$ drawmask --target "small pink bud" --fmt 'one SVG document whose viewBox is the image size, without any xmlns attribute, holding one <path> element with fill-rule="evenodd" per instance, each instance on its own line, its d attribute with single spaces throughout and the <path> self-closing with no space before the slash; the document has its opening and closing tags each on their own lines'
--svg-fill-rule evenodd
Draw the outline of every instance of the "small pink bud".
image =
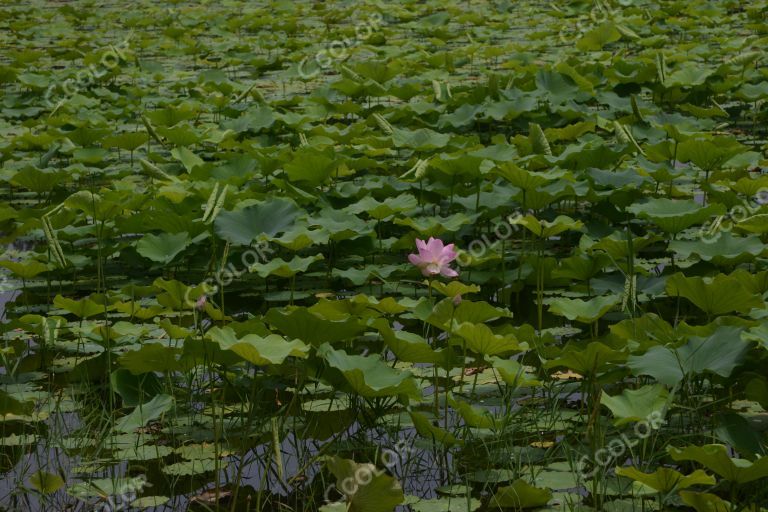
<svg viewBox="0 0 768 512">
<path fill-rule="evenodd" d="M 200 296 L 200 298 L 196 301 L 195 306 L 195 308 L 200 311 L 203 310 L 206 304 L 207 300 L 207 296 L 204 294 Z"/>
<path fill-rule="evenodd" d="M 462 297 L 461 294 L 457 294 L 457 295 L 453 297 L 452 301 L 454 305 L 454 306 L 458 306 L 462 301 Z"/>
</svg>

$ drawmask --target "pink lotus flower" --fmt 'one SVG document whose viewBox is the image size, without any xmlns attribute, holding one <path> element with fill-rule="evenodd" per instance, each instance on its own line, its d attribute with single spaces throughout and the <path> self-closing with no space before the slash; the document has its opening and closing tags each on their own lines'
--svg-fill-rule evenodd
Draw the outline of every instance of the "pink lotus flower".
<svg viewBox="0 0 768 512">
<path fill-rule="evenodd" d="M 416 245 L 418 250 L 418 254 L 408 254 L 409 261 L 420 269 L 423 275 L 429 277 L 437 275 L 442 275 L 448 277 L 455 277 L 459 274 L 448 265 L 457 258 L 457 253 L 454 248 L 454 244 L 444 245 L 442 240 L 430 237 L 426 243 L 422 240 L 416 238 Z"/>
</svg>

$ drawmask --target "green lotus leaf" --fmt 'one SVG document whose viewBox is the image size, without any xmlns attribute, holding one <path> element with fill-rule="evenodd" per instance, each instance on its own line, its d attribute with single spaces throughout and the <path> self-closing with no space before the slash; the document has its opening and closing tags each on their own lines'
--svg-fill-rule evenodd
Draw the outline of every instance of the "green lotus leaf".
<svg viewBox="0 0 768 512">
<path fill-rule="evenodd" d="M 221 470 L 226 468 L 227 462 L 218 461 L 214 459 L 196 459 L 175 463 L 163 467 L 162 472 L 171 476 L 188 476 L 199 475 L 211 472 L 217 469 Z"/>
<path fill-rule="evenodd" d="M 104 138 L 102 142 L 104 147 L 115 147 L 132 152 L 144 144 L 150 139 L 146 132 L 124 132 Z"/>
<path fill-rule="evenodd" d="M 565 367 L 578 373 L 584 375 L 589 375 L 598 372 L 604 371 L 612 364 L 622 362 L 626 359 L 627 355 L 623 352 L 615 350 L 600 342 L 591 342 L 584 347 L 580 347 L 574 343 L 570 343 L 563 348 L 562 352 L 558 358 L 545 363 L 545 367 L 549 368 L 560 367 Z"/>
<path fill-rule="evenodd" d="M 733 508 L 731 504 L 714 494 L 689 491 L 681 491 L 679 494 L 684 503 L 694 508 L 698 512 L 729 512 L 733 510 Z"/>
<path fill-rule="evenodd" d="M 500 487 L 493 495 L 490 500 L 491 506 L 495 508 L 504 508 L 525 509 L 541 507 L 547 504 L 552 498 L 552 492 L 548 489 L 543 489 L 532 486 L 523 479 L 518 479 L 509 486 Z"/>
<path fill-rule="evenodd" d="M 675 200 L 663 198 L 655 198 L 642 203 L 634 204 L 627 207 L 627 211 L 640 217 L 649 219 L 657 225 L 664 231 L 668 233 L 676 234 L 687 228 L 696 224 L 701 224 L 714 215 L 721 215 L 725 213 L 725 206 L 721 204 L 713 204 L 702 206 L 691 200 Z"/>
<path fill-rule="evenodd" d="M 617 295 L 606 295 L 596 297 L 589 300 L 562 298 L 555 298 L 547 301 L 551 313 L 558 315 L 563 316 L 569 319 L 584 323 L 592 323 L 599 319 L 621 302 L 621 296 Z"/>
<path fill-rule="evenodd" d="M 84 298 L 80 300 L 76 300 L 63 297 L 61 295 L 57 295 L 54 299 L 53 304 L 55 307 L 63 309 L 75 315 L 80 318 L 86 318 L 100 314 L 104 314 L 106 309 L 104 305 L 98 303 L 88 298 Z"/>
<path fill-rule="evenodd" d="M 577 41 L 576 46 L 579 50 L 586 51 L 599 51 L 606 45 L 618 41 L 621 37 L 621 32 L 617 29 L 615 24 L 609 21 L 601 24 L 595 28 L 586 33 Z"/>
<path fill-rule="evenodd" d="M 336 488 L 347 496 L 347 504 L 344 509 L 349 512 L 391 512 L 404 501 L 404 493 L 398 481 L 370 463 L 359 464 L 352 460 L 334 456 L 327 459 L 328 467 L 337 480 Z"/>
<path fill-rule="evenodd" d="M 661 413 L 665 410 L 668 399 L 668 392 L 664 386 L 657 384 L 655 385 L 647 385 L 634 390 L 623 390 L 621 395 L 611 396 L 606 393 L 601 394 L 600 403 L 609 408 L 614 416 L 614 424 L 618 426 L 631 422 L 643 421 L 654 413 Z"/>
<path fill-rule="evenodd" d="M 180 161 L 186 170 L 191 173 L 195 167 L 202 166 L 204 163 L 203 159 L 198 156 L 190 150 L 184 147 L 178 147 L 171 150 L 171 154 L 176 160 Z"/>
<path fill-rule="evenodd" d="M 464 496 L 454 497 L 444 497 L 429 499 L 424 499 L 413 496 L 407 496 L 404 504 L 407 504 L 413 512 L 453 512 L 459 508 L 463 512 L 474 512 L 480 509 L 482 502 L 477 499 Z"/>
<path fill-rule="evenodd" d="M 483 408 L 474 406 L 467 402 L 457 399 L 449 394 L 448 399 L 449 404 L 458 412 L 468 426 L 476 428 L 492 429 L 496 429 L 500 420 L 494 416 L 491 412 Z"/>
<path fill-rule="evenodd" d="M 741 329 L 735 327 L 721 326 L 709 337 L 693 337 L 684 345 L 676 349 L 662 346 L 653 347 L 644 354 L 629 357 L 627 364 L 634 375 L 649 375 L 665 385 L 673 386 L 687 376 L 704 373 L 712 373 L 725 377 L 730 376 L 734 369 L 743 362 L 750 347 L 750 343 L 741 339 Z"/>
<path fill-rule="evenodd" d="M 256 273 L 263 278 L 273 275 L 285 278 L 292 277 L 299 273 L 306 272 L 311 265 L 315 262 L 324 259 L 322 254 L 315 255 L 306 257 L 294 256 L 290 261 L 286 261 L 281 258 L 273 258 L 265 263 L 256 263 L 249 267 L 249 271 Z"/>
<path fill-rule="evenodd" d="M 238 339 L 233 330 L 227 327 L 223 328 L 213 327 L 206 333 L 206 337 L 217 343 L 224 350 L 229 350 L 255 365 L 261 366 L 282 364 L 285 359 L 289 357 L 307 358 L 309 351 L 309 347 L 297 338 L 289 342 L 281 336 L 274 334 L 264 337 L 254 334 L 248 334 Z"/>
<path fill-rule="evenodd" d="M 324 359 L 329 366 L 339 371 L 353 391 L 366 398 L 403 395 L 413 399 L 421 399 L 421 391 L 412 374 L 408 371 L 402 372 L 392 368 L 377 356 L 348 355 L 344 350 L 335 350 L 328 344 L 322 344 L 317 351 L 318 356 Z"/>
<path fill-rule="evenodd" d="M 379 202 L 371 196 L 367 196 L 356 203 L 346 208 L 346 211 L 355 214 L 365 213 L 371 218 L 378 220 L 383 220 L 399 212 L 411 210 L 417 207 L 418 203 L 415 197 L 410 194 L 401 194 L 394 197 L 388 198 L 384 202 Z"/>
<path fill-rule="evenodd" d="M 7 260 L 0 261 L 0 266 L 1 266 L 9 270 L 15 275 L 23 279 L 32 279 L 38 275 L 49 270 L 48 266 L 36 260 L 31 260 L 24 262 L 11 261 Z"/>
<path fill-rule="evenodd" d="M 162 233 L 158 235 L 152 234 L 147 234 L 138 241 L 136 249 L 139 254 L 153 261 L 165 264 L 170 263 L 174 258 L 188 247 L 191 241 L 187 232 L 181 232 L 179 233 Z"/>
<path fill-rule="evenodd" d="M 284 168 L 291 182 L 305 182 L 313 186 L 319 185 L 325 182 L 333 173 L 336 169 L 338 165 L 335 155 L 332 149 L 328 149 L 322 150 L 310 147 L 305 147 L 297 150 L 290 161 L 284 164 Z"/>
<path fill-rule="evenodd" d="M 491 356 L 528 350 L 528 344 L 519 342 L 514 335 L 498 335 L 492 332 L 488 326 L 482 323 L 478 324 L 468 322 L 460 323 L 454 320 L 452 332 L 464 339 L 462 345 L 472 352 L 484 356 Z"/>
<path fill-rule="evenodd" d="M 729 159 L 742 152 L 747 149 L 733 139 L 721 137 L 720 138 L 709 140 L 694 138 L 689 139 L 679 144 L 678 149 L 678 158 L 684 162 L 692 162 L 698 167 L 707 172 L 721 168 Z"/>
<path fill-rule="evenodd" d="M 64 487 L 65 481 L 58 475 L 41 471 L 36 471 L 29 479 L 30 485 L 35 489 L 44 494 L 51 494 Z"/>
<path fill-rule="evenodd" d="M 167 346 L 157 343 L 148 343 L 143 345 L 137 350 L 132 350 L 125 353 L 118 358 L 120 366 L 129 370 L 132 374 L 137 375 L 150 372 L 165 372 L 165 373 L 183 370 L 183 366 L 180 361 L 181 349 Z"/>
<path fill-rule="evenodd" d="M 644 473 L 633 467 L 620 467 L 616 469 L 616 475 L 627 477 L 633 480 L 662 493 L 668 493 L 688 488 L 697 485 L 704 485 L 708 486 L 715 485 L 715 478 L 701 470 L 697 470 L 688 475 L 684 475 L 671 468 L 661 467 L 651 474 Z"/>
<path fill-rule="evenodd" d="M 711 278 L 694 276 L 688 277 L 681 273 L 677 273 L 667 278 L 666 291 L 669 296 L 675 297 L 680 296 L 689 300 L 709 316 L 718 315 L 734 312 L 747 313 L 754 308 L 762 308 L 764 303 L 760 296 L 755 295 L 749 292 L 737 277 L 721 274 Z"/>
<path fill-rule="evenodd" d="M 456 438 L 453 434 L 442 428 L 434 424 L 430 420 L 425 414 L 415 411 L 410 411 L 409 414 L 416 430 L 421 436 L 434 442 L 447 447 L 463 444 L 463 440 Z"/>
<path fill-rule="evenodd" d="M 528 372 L 525 367 L 515 360 L 492 357 L 490 361 L 505 383 L 513 388 L 522 387 L 536 386 L 540 384 L 536 377 Z"/>
<path fill-rule="evenodd" d="M 768 477 L 768 458 L 763 457 L 752 463 L 744 459 L 732 458 L 729 454 L 728 446 L 718 444 L 710 444 L 702 446 L 688 446 L 682 449 L 671 446 L 667 447 L 667 451 L 674 461 L 695 461 L 728 481 L 738 485 Z"/>
<path fill-rule="evenodd" d="M 293 201 L 281 198 L 274 198 L 255 205 L 238 210 L 220 212 L 214 222 L 215 230 L 218 236 L 231 243 L 239 245 L 249 245 L 257 238 L 262 235 L 270 237 L 285 231 L 292 225 L 299 214 L 299 209 Z"/>
<path fill-rule="evenodd" d="M 371 323 L 379 332 L 390 350 L 394 353 L 398 360 L 414 363 L 425 363 L 434 364 L 442 366 L 448 363 L 448 354 L 445 350 L 439 349 L 435 350 L 427 343 L 425 339 L 417 334 L 404 330 L 393 330 L 389 324 L 385 319 L 379 319 Z"/>
<path fill-rule="evenodd" d="M 115 425 L 114 429 L 118 432 L 130 433 L 141 427 L 146 426 L 149 422 L 159 418 L 173 407 L 174 403 L 174 397 L 164 394 L 158 394 L 147 403 L 138 405 L 133 411 L 119 420 Z"/>
<path fill-rule="evenodd" d="M 315 346 L 319 346 L 324 343 L 330 343 L 351 339 L 363 332 L 364 328 L 358 320 L 352 317 L 336 320 L 329 320 L 311 312 L 305 308 L 295 308 L 286 310 L 272 309 L 264 316 L 265 320 L 289 338 L 295 338 Z"/>
<path fill-rule="evenodd" d="M 751 233 L 762 234 L 768 232 L 768 214 L 761 214 L 753 215 L 735 224 L 735 228 L 739 230 Z"/>
<path fill-rule="evenodd" d="M 735 237 L 731 232 L 723 232 L 713 240 L 698 240 L 694 241 L 684 240 L 675 240 L 670 242 L 669 249 L 678 254 L 681 259 L 688 259 L 694 254 L 704 261 L 710 261 L 718 265 L 732 265 L 747 262 L 762 254 L 766 248 L 759 238 L 755 236 L 741 237 Z"/>
<path fill-rule="evenodd" d="M 450 135 L 436 132 L 426 128 L 422 128 L 414 130 L 403 129 L 392 127 L 392 140 L 395 147 L 405 147 L 419 151 L 427 151 L 446 147 L 450 139 Z"/>
<path fill-rule="evenodd" d="M 555 218 L 554 221 L 549 221 L 536 219 L 533 215 L 528 214 L 522 217 L 508 218 L 511 225 L 522 225 L 539 238 L 546 239 L 557 235 L 568 230 L 577 230 L 581 229 L 583 225 L 581 221 L 575 220 L 567 216 L 561 215 Z"/>
</svg>

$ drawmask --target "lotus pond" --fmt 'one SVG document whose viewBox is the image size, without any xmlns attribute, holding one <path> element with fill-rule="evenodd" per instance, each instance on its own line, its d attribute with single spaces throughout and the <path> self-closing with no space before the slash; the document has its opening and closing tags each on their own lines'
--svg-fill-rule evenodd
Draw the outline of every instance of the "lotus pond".
<svg viewBox="0 0 768 512">
<path fill-rule="evenodd" d="M 766 132 L 768 117 L 768 0 L 667 0 L 265 1 L 4 1 L 0 2 L 0 306 L 0 510 L 118 510 L 428 512 L 527 510 L 554 511 L 758 511 L 768 509 L 768 166 Z"/>
</svg>

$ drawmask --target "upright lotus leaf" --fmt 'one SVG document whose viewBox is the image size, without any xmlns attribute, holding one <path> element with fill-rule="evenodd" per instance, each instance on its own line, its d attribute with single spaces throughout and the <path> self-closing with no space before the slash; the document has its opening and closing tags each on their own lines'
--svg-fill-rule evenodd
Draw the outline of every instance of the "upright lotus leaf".
<svg viewBox="0 0 768 512">
<path fill-rule="evenodd" d="M 605 254 L 596 252 L 591 255 L 580 252 L 570 257 L 560 260 L 559 267 L 553 270 L 552 275 L 553 278 L 566 278 L 581 281 L 588 281 L 597 275 L 606 267 L 611 264 L 610 258 Z"/>
<path fill-rule="evenodd" d="M 756 214 L 737 222 L 734 226 L 737 230 L 750 233 L 761 234 L 768 232 L 768 214 L 764 213 Z"/>
<path fill-rule="evenodd" d="M 307 183 L 312 186 L 316 186 L 325 182 L 333 173 L 336 169 L 338 164 L 333 148 L 321 150 L 313 147 L 300 147 L 294 154 L 292 159 L 288 162 L 284 164 L 284 168 L 291 182 L 302 182 Z"/>
<path fill-rule="evenodd" d="M 611 396 L 606 393 L 601 393 L 600 403 L 609 408 L 614 416 L 614 425 L 619 426 L 630 422 L 643 421 L 654 413 L 661 413 L 665 411 L 669 395 L 665 387 L 659 384 L 647 385 L 635 390 L 624 389 L 620 395 Z"/>
<path fill-rule="evenodd" d="M 421 398 L 421 393 L 418 385 L 412 374 L 408 371 L 398 371 L 387 364 L 377 355 L 364 356 L 358 355 L 348 355 L 344 350 L 335 350 L 328 344 L 323 344 L 317 350 L 317 355 L 325 360 L 329 366 L 339 371 L 353 391 L 366 398 L 371 398 L 402 395 L 417 400 Z"/>
<path fill-rule="evenodd" d="M 547 302 L 552 313 L 566 318 L 584 323 L 593 323 L 615 307 L 621 302 L 621 296 L 617 295 L 607 295 L 596 297 L 586 301 L 581 299 L 559 298 L 549 299 Z"/>
<path fill-rule="evenodd" d="M 149 233 L 143 236 L 137 243 L 136 249 L 139 254 L 153 261 L 165 264 L 169 263 L 180 253 L 189 246 L 191 241 L 187 232 L 181 232 L 179 233 L 162 233 L 157 235 Z"/>
<path fill-rule="evenodd" d="M 275 275 L 279 277 L 288 278 L 307 271 L 310 266 L 315 262 L 325 258 L 321 253 L 315 255 L 306 257 L 294 256 L 290 261 L 286 261 L 279 257 L 273 258 L 265 263 L 258 262 L 249 267 L 249 271 L 256 273 L 261 277 L 265 278 L 271 275 Z"/>
<path fill-rule="evenodd" d="M 549 156 L 552 156 L 552 150 L 545 134 L 540 125 L 536 123 L 529 123 L 529 140 L 533 153 Z"/>
<path fill-rule="evenodd" d="M 467 154 L 438 154 L 437 156 L 429 160 L 429 166 L 442 172 L 449 176 L 456 176 L 463 180 L 468 180 L 476 178 L 480 176 L 481 163 L 485 160 L 479 157 Z"/>
<path fill-rule="evenodd" d="M 539 70 L 536 75 L 536 84 L 537 88 L 536 93 L 546 97 L 553 103 L 557 104 L 572 100 L 575 101 L 589 97 L 578 86 L 572 78 L 567 75 L 552 70 L 545 67 Z"/>
<path fill-rule="evenodd" d="M 715 240 L 675 240 L 670 242 L 669 250 L 674 252 L 682 259 L 687 259 L 694 255 L 704 261 L 711 262 L 717 265 L 734 265 L 749 262 L 765 252 L 766 248 L 758 236 L 736 237 L 730 232 L 720 232 Z"/>
<path fill-rule="evenodd" d="M 522 479 L 518 479 L 509 486 L 500 487 L 493 495 L 490 500 L 490 504 L 494 509 L 501 508 L 526 509 L 545 506 L 552 498 L 552 494 L 551 490 L 538 488 L 531 485 Z"/>
<path fill-rule="evenodd" d="M 379 332 L 390 350 L 394 353 L 398 360 L 413 363 L 421 363 L 434 364 L 442 366 L 448 363 L 450 353 L 444 349 L 433 349 L 425 339 L 419 335 L 402 329 L 397 330 L 393 330 L 390 326 L 388 321 L 384 319 L 376 319 L 372 324 Z"/>
<path fill-rule="evenodd" d="M 698 512 L 730 512 L 734 509 L 731 504 L 714 494 L 710 493 L 704 493 L 689 491 L 681 491 L 679 494 L 683 502 L 687 505 L 693 508 Z"/>
<path fill-rule="evenodd" d="M 733 312 L 742 313 L 747 313 L 754 308 L 761 308 L 765 305 L 761 297 L 750 293 L 737 277 L 721 274 L 711 278 L 694 276 L 688 277 L 681 273 L 677 273 L 667 278 L 666 291 L 669 296 L 675 297 L 680 296 L 689 300 L 709 316 L 720 315 Z"/>
<path fill-rule="evenodd" d="M 444 446 L 449 447 L 459 444 L 463 444 L 463 440 L 457 438 L 450 432 L 434 424 L 429 419 L 426 415 L 417 411 L 410 411 L 409 414 L 413 422 L 415 428 L 419 435 L 425 438 Z"/>
<path fill-rule="evenodd" d="M 534 375 L 530 374 L 523 365 L 516 361 L 511 359 L 505 359 L 497 357 L 491 357 L 490 361 L 494 369 L 496 369 L 504 382 L 513 388 L 522 387 L 536 386 L 540 384 Z"/>
<path fill-rule="evenodd" d="M 284 231 L 293 224 L 300 211 L 294 202 L 283 198 L 272 198 L 261 203 L 238 210 L 230 211 L 221 211 L 214 221 L 215 230 L 218 236 L 231 243 L 241 245 L 250 245 L 259 235 L 273 236 Z"/>
<path fill-rule="evenodd" d="M 585 33 L 576 43 L 576 47 L 582 51 L 599 51 L 606 45 L 618 41 L 622 35 L 613 21 L 606 21 Z"/>
<path fill-rule="evenodd" d="M 473 353 L 481 355 L 485 357 L 528 350 L 528 345 L 524 342 L 520 343 L 514 335 L 497 335 L 486 325 L 481 323 L 477 324 L 468 322 L 460 323 L 454 321 L 452 332 L 464 339 L 463 345 Z"/>
<path fill-rule="evenodd" d="M 684 489 L 697 485 L 704 485 L 708 486 L 715 485 L 716 481 L 714 477 L 701 470 L 697 470 L 688 475 L 684 475 L 671 468 L 661 467 L 651 474 L 644 473 L 633 467 L 620 467 L 616 469 L 616 475 L 627 477 L 648 487 L 658 492 L 667 493 Z"/>
<path fill-rule="evenodd" d="M 676 235 L 685 229 L 694 225 L 703 223 L 711 217 L 717 215 L 725 214 L 725 206 L 719 203 L 702 206 L 692 200 L 677 200 L 662 198 L 655 198 L 642 203 L 637 203 L 627 207 L 627 211 L 642 218 L 647 218 L 660 227 L 663 231 Z"/>
<path fill-rule="evenodd" d="M 195 167 L 202 166 L 204 163 L 203 159 L 198 156 L 190 150 L 184 147 L 178 147 L 171 150 L 171 155 L 180 162 L 189 173 L 191 173 Z"/>
<path fill-rule="evenodd" d="M 79 318 L 86 318 L 105 313 L 105 306 L 94 301 L 88 298 L 84 298 L 79 300 L 70 299 L 57 295 L 54 299 L 53 304 L 55 307 L 63 309 L 73 314 Z"/>
<path fill-rule="evenodd" d="M 170 373 L 178 371 L 182 371 L 184 367 L 180 361 L 182 352 L 180 348 L 166 346 L 159 343 L 145 343 L 137 350 L 131 350 L 124 353 L 118 358 L 118 362 L 121 367 L 127 369 L 134 375 L 138 375 L 150 372 L 159 372 Z"/>
<path fill-rule="evenodd" d="M 510 217 L 509 222 L 513 225 L 522 225 L 539 238 L 546 239 L 557 235 L 568 230 L 580 230 L 584 224 L 567 216 L 561 215 L 550 221 L 536 219 L 533 215 L 528 214 L 524 216 L 515 218 Z"/>
<path fill-rule="evenodd" d="M 531 191 L 546 185 L 559 178 L 565 175 L 565 171 L 557 172 L 553 171 L 545 172 L 536 172 L 523 169 L 511 162 L 504 162 L 492 170 L 493 173 L 502 177 L 514 186 L 526 191 Z"/>
<path fill-rule="evenodd" d="M 438 237 L 447 232 L 454 233 L 460 230 L 466 226 L 471 225 L 477 217 L 477 215 L 467 215 L 461 212 L 445 217 L 436 216 L 410 217 L 396 218 L 393 224 L 407 226 L 411 228 L 424 238 L 429 237 Z"/>
<path fill-rule="evenodd" d="M 31 260 L 24 262 L 20 262 L 5 260 L 0 262 L 0 266 L 4 267 L 22 279 L 32 279 L 38 275 L 49 270 L 48 266 L 36 260 Z"/>
<path fill-rule="evenodd" d="M 620 260 L 628 257 L 631 250 L 635 256 L 640 251 L 658 241 L 662 239 L 656 235 L 648 235 L 641 237 L 632 236 L 632 244 L 628 243 L 626 231 L 617 231 L 595 242 L 586 236 L 582 237 L 581 242 L 581 247 L 591 253 L 602 251 L 608 254 L 615 260 Z"/>
<path fill-rule="evenodd" d="M 213 327 L 206 333 L 206 337 L 217 343 L 224 350 L 229 350 L 255 365 L 262 366 L 282 364 L 288 357 L 307 358 L 310 347 L 297 339 L 289 341 L 281 336 L 274 334 L 264 337 L 254 334 L 248 334 L 238 339 L 232 329 L 227 327 L 223 328 Z"/>
<path fill-rule="evenodd" d="M 413 311 L 416 317 L 444 330 L 449 330 L 453 321 L 460 323 L 468 322 L 476 324 L 480 324 L 501 318 L 511 318 L 512 314 L 509 310 L 492 306 L 484 301 L 480 301 L 462 300 L 460 304 L 456 306 L 452 298 L 446 298 L 438 302 L 435 306 Z"/>
<path fill-rule="evenodd" d="M 29 482 L 33 488 L 44 494 L 50 494 L 55 492 L 64 487 L 65 482 L 59 475 L 50 473 L 43 471 L 37 471 L 30 477 Z"/>
<path fill-rule="evenodd" d="M 673 386 L 689 375 L 712 373 L 728 378 L 735 368 L 744 361 L 750 347 L 750 343 L 741 339 L 741 329 L 728 326 L 721 326 L 709 337 L 693 337 L 684 345 L 676 349 L 662 346 L 653 347 L 644 354 L 630 356 L 626 364 L 634 375 L 648 375 L 668 386 Z"/>
<path fill-rule="evenodd" d="M 591 342 L 585 347 L 581 347 L 573 343 L 567 344 L 562 350 L 561 354 L 558 358 L 545 363 L 545 367 L 549 368 L 560 367 L 565 367 L 578 373 L 584 375 L 589 375 L 605 371 L 609 365 L 626 361 L 627 354 L 613 349 L 600 342 Z"/>
<path fill-rule="evenodd" d="M 692 162 L 701 169 L 707 172 L 720 168 L 732 157 L 746 150 L 747 148 L 738 143 L 735 139 L 721 137 L 715 140 L 708 140 L 693 138 L 687 140 L 679 144 L 678 149 L 678 159 L 683 162 Z"/>
<path fill-rule="evenodd" d="M 303 307 L 283 310 L 271 308 L 263 318 L 269 323 L 289 338 L 295 338 L 315 346 L 319 346 L 324 343 L 331 343 L 344 340 L 349 340 L 362 333 L 365 328 L 356 318 L 349 316 L 343 319 L 330 320 L 313 313 Z"/>
<path fill-rule="evenodd" d="M 446 147 L 450 139 L 450 134 L 444 134 L 436 132 L 427 128 L 422 128 L 414 130 L 402 129 L 396 127 L 392 127 L 392 140 L 395 147 L 399 148 L 403 147 L 419 151 L 429 151 Z"/>
<path fill-rule="evenodd" d="M 666 449 L 674 461 L 695 461 L 732 483 L 740 485 L 768 477 L 768 457 L 759 458 L 754 462 L 730 457 L 728 447 L 720 444 L 711 444 L 702 446 L 688 446 L 682 449 L 670 446 Z"/>
<path fill-rule="evenodd" d="M 174 403 L 174 397 L 164 394 L 158 394 L 147 403 L 139 405 L 130 413 L 119 420 L 114 427 L 117 432 L 132 433 L 138 428 L 145 426 L 150 422 L 159 418 L 173 407 Z"/>
<path fill-rule="evenodd" d="M 342 509 L 347 512 L 391 512 L 404 501 L 404 493 L 398 481 L 370 463 L 359 464 L 351 460 L 335 456 L 327 459 L 327 464 L 337 481 L 336 487 L 338 491 L 346 495 L 348 504 Z"/>
<path fill-rule="evenodd" d="M 448 404 L 457 411 L 465 421 L 466 425 L 474 428 L 497 429 L 500 420 L 492 414 L 489 410 L 474 406 L 467 402 L 456 398 L 449 394 L 448 399 Z"/>
<path fill-rule="evenodd" d="M 380 202 L 371 196 L 367 196 L 355 203 L 347 207 L 345 211 L 356 215 L 363 213 L 372 218 L 378 220 L 384 220 L 398 213 L 412 210 L 418 206 L 418 201 L 412 194 L 404 193 L 386 199 Z"/>
<path fill-rule="evenodd" d="M 445 283 L 441 281 L 433 280 L 430 284 L 431 287 L 447 297 L 453 298 L 459 296 L 481 292 L 481 288 L 477 285 L 474 284 L 468 285 L 455 280 Z"/>
<path fill-rule="evenodd" d="M 3 390 L 0 390 L 0 420 L 5 419 L 10 420 L 16 417 L 29 415 L 34 411 L 35 403 L 29 400 L 19 400 Z"/>
</svg>

